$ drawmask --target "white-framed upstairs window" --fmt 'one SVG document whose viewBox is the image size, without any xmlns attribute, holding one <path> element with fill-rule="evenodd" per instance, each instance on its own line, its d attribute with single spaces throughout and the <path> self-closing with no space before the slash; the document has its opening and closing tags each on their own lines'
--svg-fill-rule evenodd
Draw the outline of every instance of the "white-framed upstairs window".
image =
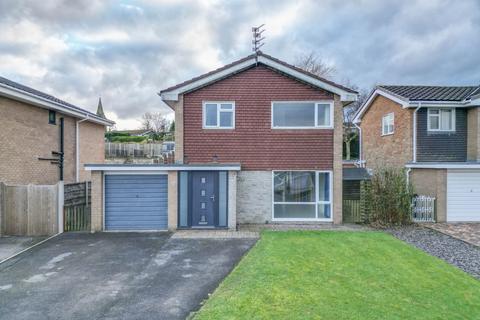
<svg viewBox="0 0 480 320">
<path fill-rule="evenodd" d="M 208 129 L 235 129 L 235 102 L 211 102 L 207 101 L 203 103 L 203 128 Z"/>
<path fill-rule="evenodd" d="M 450 132 L 455 131 L 455 108 L 428 108 L 428 118 L 427 123 L 428 127 L 428 131 L 446 132 Z"/>
<path fill-rule="evenodd" d="M 394 134 L 394 114 L 393 112 L 387 114 L 382 117 L 382 136 Z"/>
<path fill-rule="evenodd" d="M 332 171 L 305 171 L 272 171 L 273 196 L 272 215 L 273 220 L 282 221 L 280 220 L 298 221 L 319 220 L 332 221 L 332 200 L 333 196 L 332 179 Z"/>
<path fill-rule="evenodd" d="M 333 101 L 273 101 L 271 108 L 271 113 L 272 117 L 271 122 L 272 128 L 277 129 L 295 129 L 324 128 L 329 129 L 333 128 Z"/>
</svg>

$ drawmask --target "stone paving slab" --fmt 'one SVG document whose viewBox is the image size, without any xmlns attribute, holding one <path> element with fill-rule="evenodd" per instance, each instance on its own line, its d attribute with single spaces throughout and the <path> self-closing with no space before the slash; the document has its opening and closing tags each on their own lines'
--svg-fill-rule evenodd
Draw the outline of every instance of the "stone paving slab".
<svg viewBox="0 0 480 320">
<path fill-rule="evenodd" d="M 476 246 L 480 247 L 480 223 L 434 223 L 432 224 L 425 224 L 426 227 L 433 229 L 453 237 L 459 239 Z"/>
</svg>

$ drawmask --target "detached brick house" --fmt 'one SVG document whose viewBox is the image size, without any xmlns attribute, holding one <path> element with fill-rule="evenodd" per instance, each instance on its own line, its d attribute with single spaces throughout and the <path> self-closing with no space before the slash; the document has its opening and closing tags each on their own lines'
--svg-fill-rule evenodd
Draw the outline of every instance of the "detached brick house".
<svg viewBox="0 0 480 320">
<path fill-rule="evenodd" d="M 436 197 L 437 201 L 437 221 L 480 221 L 480 86 L 453 87 L 449 86 L 382 86 L 376 88 L 358 112 L 354 120 L 361 129 L 361 160 L 367 168 L 373 169 L 384 166 L 406 168 L 416 193 Z"/>
<path fill-rule="evenodd" d="M 342 139 L 343 107 L 357 99 L 357 92 L 304 71 L 263 53 L 259 52 L 208 73 L 161 91 L 160 96 L 175 112 L 176 165 L 86 165 L 93 173 L 100 192 L 104 192 L 105 198 L 94 199 L 94 229 L 124 229 L 235 228 L 237 223 L 314 222 L 342 223 Z M 142 196 L 138 183 L 151 194 L 148 198 L 130 202 L 126 197 L 137 199 Z M 111 191 L 120 189 L 120 180 L 124 184 L 121 200 Z M 139 216 L 150 215 L 149 221 L 134 218 L 135 212 L 141 212 Z M 119 203 L 132 203 L 132 208 L 118 210 Z M 146 188 L 145 181 L 153 187 Z M 158 186 L 162 192 L 154 192 Z M 150 208 L 160 206 L 159 210 Z"/>
<path fill-rule="evenodd" d="M 90 172 L 83 170 L 83 164 L 90 162 L 104 162 L 104 137 L 105 127 L 114 123 L 111 121 L 44 93 L 4 78 L 0 76 L 0 181 L 9 184 L 53 184 L 61 180 L 67 183 L 90 180 Z M 59 167 L 58 161 L 63 150 L 63 167 Z"/>
</svg>

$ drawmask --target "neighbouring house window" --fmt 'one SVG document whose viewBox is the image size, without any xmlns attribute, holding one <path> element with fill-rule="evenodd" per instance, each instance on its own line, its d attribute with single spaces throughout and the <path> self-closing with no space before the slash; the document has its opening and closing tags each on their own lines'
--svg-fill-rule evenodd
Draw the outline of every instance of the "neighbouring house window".
<svg viewBox="0 0 480 320">
<path fill-rule="evenodd" d="M 272 102 L 272 128 L 285 128 L 289 129 L 302 128 L 333 128 L 333 102 L 298 102 Z"/>
<path fill-rule="evenodd" d="M 455 108 L 428 108 L 428 131 L 455 131 Z"/>
<path fill-rule="evenodd" d="M 56 123 L 56 112 L 52 110 L 49 110 L 49 124 L 51 124 L 55 125 Z"/>
<path fill-rule="evenodd" d="M 382 117 L 382 135 L 389 135 L 394 133 L 394 113 L 390 113 Z"/>
<path fill-rule="evenodd" d="M 204 102 L 203 107 L 203 127 L 211 129 L 233 129 L 235 126 L 235 106 L 234 102 Z"/>
<path fill-rule="evenodd" d="M 279 220 L 283 219 L 292 220 L 303 220 L 316 219 L 331 220 L 332 215 L 331 212 L 332 208 L 331 203 L 331 172 L 319 171 L 273 171 L 273 219 Z"/>
</svg>

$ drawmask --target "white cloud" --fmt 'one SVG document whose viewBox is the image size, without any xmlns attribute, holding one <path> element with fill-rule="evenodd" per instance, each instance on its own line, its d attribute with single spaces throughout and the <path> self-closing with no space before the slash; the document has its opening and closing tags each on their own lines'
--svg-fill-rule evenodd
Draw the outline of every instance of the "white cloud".
<svg viewBox="0 0 480 320">
<path fill-rule="evenodd" d="M 368 88 L 376 83 L 410 83 L 477 84 L 480 80 L 480 3 L 476 0 L 455 1 L 447 0 L 388 2 L 378 0 L 348 1 L 279 0 L 273 1 L 220 1 L 216 0 L 196 1 L 175 1 L 133 0 L 128 2 L 83 0 L 73 2 L 57 0 L 35 1 L 13 1 L 3 0 L 0 7 L 0 74 L 47 92 L 92 111 L 96 109 L 97 98 L 101 94 L 106 114 L 119 123 L 118 128 L 133 128 L 139 125 L 138 119 L 145 111 L 160 111 L 172 116 L 171 110 L 163 104 L 156 93 L 160 90 L 243 57 L 251 52 L 251 26 L 266 23 L 266 45 L 261 49 L 274 56 L 292 63 L 300 53 L 315 51 L 327 62 L 336 66 L 338 80 L 348 79 L 361 88 Z"/>
</svg>

